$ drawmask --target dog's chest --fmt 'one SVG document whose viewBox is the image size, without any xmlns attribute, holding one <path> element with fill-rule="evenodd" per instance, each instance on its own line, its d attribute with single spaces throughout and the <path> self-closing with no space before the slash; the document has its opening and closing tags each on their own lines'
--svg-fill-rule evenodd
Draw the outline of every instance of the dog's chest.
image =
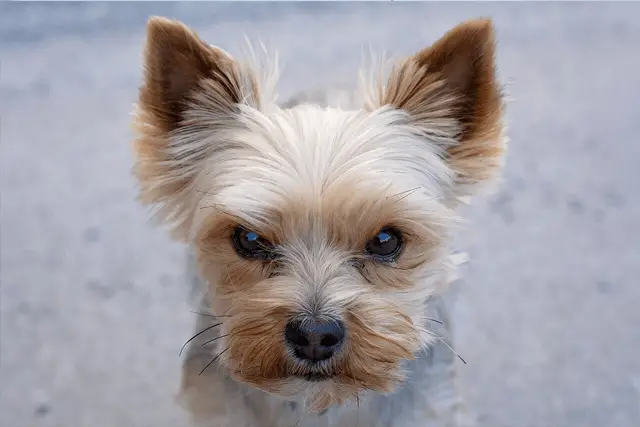
<svg viewBox="0 0 640 427">
<path fill-rule="evenodd" d="M 362 426 L 375 427 L 392 427 L 397 425 L 386 417 L 380 418 L 377 410 L 367 403 L 359 407 L 347 407 L 330 409 L 319 414 L 315 414 L 305 413 L 296 403 L 285 403 L 276 412 L 272 412 L 273 418 L 259 426 L 298 427 L 358 427 Z M 403 422 L 402 425 L 406 427 L 411 427 L 411 424 L 407 424 Z"/>
</svg>

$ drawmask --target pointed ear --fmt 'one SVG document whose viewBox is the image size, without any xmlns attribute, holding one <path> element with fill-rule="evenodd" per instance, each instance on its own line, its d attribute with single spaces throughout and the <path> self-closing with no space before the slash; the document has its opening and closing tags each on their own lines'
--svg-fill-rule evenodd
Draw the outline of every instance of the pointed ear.
<svg viewBox="0 0 640 427">
<path fill-rule="evenodd" d="M 214 84 L 221 101 L 230 105 L 238 103 L 241 97 L 238 81 L 238 71 L 234 61 L 225 51 L 208 45 L 199 38 L 196 33 L 180 22 L 158 17 L 151 17 L 147 26 L 147 36 L 144 57 L 144 84 L 140 91 L 139 102 L 141 107 L 154 115 L 157 123 L 169 131 L 175 130 L 183 119 L 183 113 L 197 91 L 205 81 Z"/>
<path fill-rule="evenodd" d="M 208 45 L 199 38 L 194 31 L 179 22 L 153 16 L 148 23 L 144 59 L 144 74 L 134 118 L 134 125 L 137 135 L 134 145 L 136 156 L 135 173 L 140 185 L 140 200 L 157 208 L 158 219 L 171 223 L 177 230 L 188 228 L 194 204 L 193 185 L 201 164 L 216 147 L 215 136 L 196 132 L 196 130 L 221 128 L 235 119 L 239 103 L 257 99 L 257 88 L 235 60 L 223 50 Z M 210 139 L 208 143 L 202 142 L 205 137 Z M 206 126 L 202 124 L 204 119 L 208 121 Z"/>
<path fill-rule="evenodd" d="M 411 57 L 393 71 L 382 95 L 381 105 L 389 104 L 407 111 L 415 124 L 426 132 L 449 137 L 451 140 L 446 152 L 450 166 L 456 174 L 458 183 L 457 195 L 469 195 L 472 186 L 491 178 L 501 165 L 504 146 L 503 135 L 503 101 L 495 70 L 495 43 L 493 26 L 490 20 L 479 19 L 466 22 L 455 27 L 434 44 Z"/>
</svg>

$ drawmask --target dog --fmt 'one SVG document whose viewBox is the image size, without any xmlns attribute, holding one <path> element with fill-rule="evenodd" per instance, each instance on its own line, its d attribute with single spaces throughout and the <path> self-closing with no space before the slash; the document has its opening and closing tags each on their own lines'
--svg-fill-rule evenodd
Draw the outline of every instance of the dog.
<svg viewBox="0 0 640 427">
<path fill-rule="evenodd" d="M 213 427 L 372 427 L 463 426 L 470 422 L 455 383 L 456 357 L 448 344 L 449 324 L 443 295 L 454 272 L 448 241 L 460 221 L 457 211 L 461 201 L 492 187 L 501 172 L 506 145 L 503 96 L 495 65 L 495 36 L 491 20 L 477 19 L 461 23 L 429 47 L 384 69 L 363 75 L 356 107 L 338 108 L 300 98 L 279 105 L 276 97 L 277 65 L 253 50 L 245 61 L 207 43 L 183 23 L 154 16 L 148 21 L 144 59 L 144 76 L 134 114 L 136 162 L 134 172 L 140 188 L 139 200 L 155 209 L 155 218 L 190 248 L 194 286 L 201 290 L 195 336 L 187 342 L 179 398 L 194 425 Z"/>
</svg>

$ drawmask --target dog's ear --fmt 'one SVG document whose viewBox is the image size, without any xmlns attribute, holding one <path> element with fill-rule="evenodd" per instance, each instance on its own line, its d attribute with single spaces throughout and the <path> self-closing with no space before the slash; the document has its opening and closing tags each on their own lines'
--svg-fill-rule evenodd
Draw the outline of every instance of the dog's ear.
<svg viewBox="0 0 640 427">
<path fill-rule="evenodd" d="M 390 104 L 409 113 L 412 121 L 426 132 L 452 139 L 446 148 L 446 154 L 450 165 L 457 177 L 457 195 L 468 195 L 473 186 L 492 177 L 500 165 L 504 149 L 503 126 L 503 101 L 500 87 L 497 80 L 494 61 L 495 49 L 494 29 L 490 20 L 479 19 L 463 23 L 452 29 L 434 44 L 409 58 L 392 71 L 387 84 L 380 92 L 380 105 Z"/>
<path fill-rule="evenodd" d="M 252 106 L 258 99 L 256 83 L 229 54 L 204 42 L 190 29 L 181 23 L 163 18 L 153 17 L 148 21 L 144 61 L 144 74 L 134 118 L 134 125 L 137 135 L 134 145 L 136 156 L 135 173 L 141 186 L 140 200 L 157 208 L 158 219 L 172 224 L 178 235 L 183 235 L 193 213 L 193 191 L 194 181 L 201 168 L 201 163 L 216 146 L 210 131 L 220 128 L 233 121 L 241 102 Z"/>
<path fill-rule="evenodd" d="M 201 89 L 205 82 L 215 85 L 215 93 L 223 104 L 232 105 L 239 102 L 241 96 L 239 87 L 237 66 L 232 58 L 222 50 L 208 45 L 199 38 L 196 33 L 180 22 L 158 17 L 151 17 L 147 25 L 147 36 L 144 57 L 144 82 L 140 91 L 139 106 L 154 115 L 155 123 L 162 126 L 167 131 L 175 130 L 184 118 L 183 113 L 193 99 L 195 92 Z"/>
</svg>

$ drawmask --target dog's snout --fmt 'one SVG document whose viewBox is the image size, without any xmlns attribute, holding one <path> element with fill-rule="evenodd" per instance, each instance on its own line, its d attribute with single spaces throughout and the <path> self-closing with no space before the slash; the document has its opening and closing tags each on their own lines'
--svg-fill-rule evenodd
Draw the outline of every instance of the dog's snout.
<svg viewBox="0 0 640 427">
<path fill-rule="evenodd" d="M 305 322 L 292 321 L 287 324 L 285 330 L 285 337 L 288 344 L 293 350 L 298 359 L 316 362 L 328 359 L 332 357 L 335 351 L 339 349 L 344 340 L 345 334 L 345 329 L 343 323 L 335 320 L 329 321 L 310 320 Z"/>
</svg>

